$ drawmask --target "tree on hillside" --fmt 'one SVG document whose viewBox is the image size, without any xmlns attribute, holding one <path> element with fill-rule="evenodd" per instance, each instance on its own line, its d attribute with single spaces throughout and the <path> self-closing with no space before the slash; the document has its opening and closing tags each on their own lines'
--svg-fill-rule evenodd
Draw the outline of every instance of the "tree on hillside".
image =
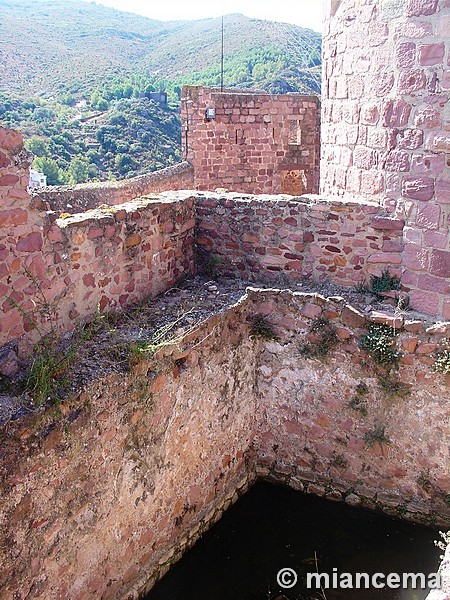
<svg viewBox="0 0 450 600">
<path fill-rule="evenodd" d="M 38 157 L 34 159 L 34 160 L 32 165 L 34 169 L 45 174 L 47 177 L 47 185 L 59 185 L 65 183 L 65 177 L 63 172 L 58 166 L 55 160 L 47 157 Z"/>
<path fill-rule="evenodd" d="M 36 136 L 34 136 L 25 141 L 25 147 L 36 157 L 40 157 L 40 158 L 48 156 L 49 152 L 48 146 L 45 140 Z"/>
<path fill-rule="evenodd" d="M 67 172 L 68 176 L 68 183 L 72 184 L 85 183 L 89 178 L 89 164 L 84 158 L 76 157 L 70 162 L 69 167 Z"/>
</svg>

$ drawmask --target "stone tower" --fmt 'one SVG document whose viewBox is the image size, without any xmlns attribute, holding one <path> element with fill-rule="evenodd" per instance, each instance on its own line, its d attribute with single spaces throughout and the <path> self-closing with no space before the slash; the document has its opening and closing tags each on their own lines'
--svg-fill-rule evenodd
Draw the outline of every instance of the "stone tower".
<svg viewBox="0 0 450 600">
<path fill-rule="evenodd" d="M 324 67 L 322 130 L 322 171 L 321 190 L 323 194 L 343 195 L 347 194 L 384 203 L 420 203 L 426 202 L 428 216 L 423 215 L 420 219 L 433 218 L 450 202 L 450 100 L 450 0 L 327 0 L 323 45 Z"/>
<path fill-rule="evenodd" d="M 450 246 L 449 242 L 450 200 L 450 0 L 326 0 L 323 46 L 323 78 L 321 184 L 321 194 L 376 202 L 397 218 L 404 219 L 402 262 L 402 283 L 412 290 L 411 298 L 415 307 L 426 312 L 440 313 L 438 293 L 447 297 L 450 293 Z M 443 315 L 450 319 L 450 300 L 444 300 Z"/>
</svg>

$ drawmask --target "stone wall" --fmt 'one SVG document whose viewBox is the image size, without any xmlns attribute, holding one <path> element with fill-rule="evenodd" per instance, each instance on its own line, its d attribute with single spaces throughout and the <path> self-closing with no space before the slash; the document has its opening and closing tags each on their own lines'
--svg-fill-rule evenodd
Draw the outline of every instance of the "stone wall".
<svg viewBox="0 0 450 600">
<path fill-rule="evenodd" d="M 253 344 L 232 326 L 240 314 L 238 308 L 228 320 L 212 319 L 186 346 L 193 346 L 180 375 L 173 362 L 181 353 L 170 347 L 155 360 L 140 363 L 133 375 L 116 374 L 93 383 L 79 397 L 61 405 L 59 410 L 23 420 L 16 431 L 16 438 L 4 437 L 0 466 L 1 479 L 0 522 L 2 553 L 0 584 L 2 598 L 97 600 L 139 597 L 171 566 L 247 487 L 254 477 L 248 465 L 255 416 Z"/>
<path fill-rule="evenodd" d="M 383 268 L 389 267 L 392 273 L 401 274 L 402 233 L 404 224 L 403 220 L 381 216 L 379 206 L 366 202 L 349 202 L 331 201 L 316 196 L 295 198 L 284 196 L 245 196 L 234 194 L 222 195 L 210 193 L 196 196 L 197 216 L 196 239 L 200 263 L 207 266 L 213 264 L 218 271 L 251 280 L 264 281 L 293 281 L 307 276 L 322 281 L 327 280 L 340 285 L 351 286 L 364 282 L 372 274 L 379 275 Z"/>
<path fill-rule="evenodd" d="M 76 213 L 97 208 L 101 205 L 107 205 L 112 206 L 131 201 L 144 195 L 155 194 L 170 190 L 192 189 L 194 180 L 192 165 L 182 162 L 173 166 L 126 180 L 81 184 L 73 186 L 54 186 L 33 192 L 33 196 L 48 203 L 51 210 L 61 213 Z"/>
<path fill-rule="evenodd" d="M 183 158 L 193 165 L 195 175 L 194 182 L 195 189 L 209 190 L 224 188 L 235 191 L 253 193 L 287 193 L 295 195 L 318 192 L 319 174 L 319 102 L 317 97 L 297 94 L 275 95 L 259 92 L 251 93 L 215 90 L 197 86 L 187 86 L 183 88 L 181 101 Z M 215 111 L 211 119 L 206 114 L 207 109 Z"/>
<path fill-rule="evenodd" d="M 323 54 L 324 60 L 322 118 L 322 193 L 375 199 L 381 202 L 387 199 L 404 204 L 417 203 L 435 206 L 448 204 L 450 180 L 447 160 L 450 149 L 449 127 L 450 123 L 450 42 L 448 34 L 450 23 L 450 5 L 448 0 L 359 0 L 341 0 L 334 2 L 329 1 L 324 27 Z"/>
<path fill-rule="evenodd" d="M 448 0 L 360 0 L 329 0 L 323 40 L 323 65 L 321 194 L 375 200 L 406 220 L 402 265 L 406 272 L 402 281 L 411 289 L 411 298 L 416 307 L 425 312 L 436 312 L 442 299 L 438 294 L 449 295 L 450 261 L 450 39 L 448 33 L 450 25 L 450 4 Z M 450 301 L 446 298 L 442 310 L 446 318 L 450 318 Z"/>
<path fill-rule="evenodd" d="M 45 315 L 40 314 L 43 291 L 47 304 L 58 308 L 58 326 L 61 332 L 71 328 L 77 321 L 93 315 L 99 306 L 101 310 L 117 310 L 170 287 L 179 278 L 194 272 L 197 263 L 204 268 L 256 281 L 289 282 L 305 277 L 346 286 L 355 286 L 387 267 L 407 282 L 408 272 L 402 273 L 404 220 L 388 217 L 376 204 L 325 200 L 318 197 L 249 196 L 180 191 L 110 207 L 57 219 L 55 213 L 45 213 L 30 205 L 28 211 L 17 209 L 35 224 L 30 229 L 28 225 L 5 228 L 3 274 L 1 284 L 3 317 L 0 327 L 1 345 L 18 339 L 24 346 L 37 338 L 26 315 L 32 314 L 45 329 Z M 430 298 L 438 298 L 438 303 L 425 312 L 445 317 L 446 291 L 436 288 Z M 413 300 L 412 307 L 420 309 Z M 197 258 L 193 255 L 196 243 Z"/>
<path fill-rule="evenodd" d="M 364 335 L 369 319 L 380 321 L 380 315 L 365 317 L 342 300 L 286 291 L 248 290 L 248 295 L 236 305 L 204 322 L 177 345 L 165 347 L 152 359 L 143 359 L 130 374 L 102 377 L 88 386 L 81 394 L 52 411 L 28 417 L 8 426 L 1 461 L 1 511 L 4 559 L 0 573 L 1 592 L 13 598 L 130 599 L 147 590 L 257 476 L 279 481 L 298 489 L 420 521 L 449 524 L 450 508 L 444 499 L 450 492 L 448 439 L 450 434 L 448 378 L 433 372 L 431 354 L 449 331 L 447 326 L 397 321 L 398 347 L 403 351 L 398 377 L 411 393 L 404 398 L 382 388 L 373 360 L 358 348 L 358 340 Z M 338 340 L 327 357 L 309 358 L 299 350 L 306 343 L 317 344 L 312 328 L 320 316 L 334 325 Z M 264 315 L 272 324 L 279 339 L 265 342 L 252 329 L 254 315 Z M 349 406 L 360 383 L 367 384 L 366 415 Z M 384 426 L 387 441 L 366 444 L 367 435 L 378 424 Z M 444 583 L 448 594 L 450 579 Z"/>
<path fill-rule="evenodd" d="M 265 316 L 274 326 L 279 339 L 265 343 L 257 362 L 258 415 L 264 415 L 255 443 L 258 450 L 258 474 L 293 486 L 336 499 L 344 497 L 349 502 L 375 509 L 383 505 L 385 510 L 426 521 L 427 510 L 442 514 L 444 523 L 450 521 L 450 508 L 446 501 L 450 480 L 447 467 L 450 456 L 446 442 L 450 420 L 442 417 L 450 412 L 450 377 L 433 372 L 433 354 L 450 332 L 450 324 L 439 326 L 405 318 L 393 318 L 374 311 L 368 315 L 359 312 L 339 298 L 324 299 L 320 296 L 300 293 L 249 290 L 249 298 L 254 302 L 254 311 Z M 359 347 L 359 340 L 366 334 L 370 323 L 387 324 L 396 332 L 394 343 L 400 354 L 398 373 L 394 367 L 389 374 Z M 333 327 L 336 339 L 326 352 L 313 355 L 323 341 L 319 324 Z M 367 434 L 384 427 L 386 441 L 368 442 Z M 401 384 L 397 389 L 393 381 Z"/>
<path fill-rule="evenodd" d="M 54 214 L 42 219 L 40 230 L 5 240 L 7 252 L 2 281 L 3 309 L 4 315 L 1 322 L 0 344 L 17 338 L 24 343 L 31 341 L 41 334 L 32 328 L 31 320 L 37 322 L 39 331 L 47 331 L 51 325 L 60 333 L 72 328 L 80 320 L 92 316 L 98 310 L 118 310 L 173 286 L 177 279 L 194 272 L 194 241 L 193 236 L 195 221 L 193 198 L 173 202 L 169 199 L 144 198 L 138 201 L 80 214 L 63 219 L 54 219 Z M 47 307 L 58 315 L 49 319 Z"/>
</svg>

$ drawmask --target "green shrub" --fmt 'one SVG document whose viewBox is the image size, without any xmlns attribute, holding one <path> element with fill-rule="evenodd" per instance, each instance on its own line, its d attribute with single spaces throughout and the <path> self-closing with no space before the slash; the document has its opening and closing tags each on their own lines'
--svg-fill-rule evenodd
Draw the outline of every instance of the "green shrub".
<svg viewBox="0 0 450 600">
<path fill-rule="evenodd" d="M 338 344 L 339 340 L 336 332 L 336 328 L 327 318 L 319 317 L 312 322 L 310 332 L 316 335 L 317 339 L 316 341 L 308 341 L 300 346 L 300 354 L 308 358 L 325 358 L 332 349 Z"/>
<path fill-rule="evenodd" d="M 275 331 L 274 326 L 267 319 L 264 315 L 259 314 L 252 317 L 251 322 L 250 337 L 263 339 L 267 341 L 272 340 L 279 340 L 278 336 Z"/>
<path fill-rule="evenodd" d="M 371 323 L 368 328 L 368 333 L 359 340 L 359 347 L 368 353 L 377 365 L 383 366 L 388 371 L 392 368 L 397 368 L 401 355 L 397 350 L 395 346 L 396 337 L 398 334 L 396 330 L 387 325 Z"/>
<path fill-rule="evenodd" d="M 395 275 L 390 275 L 388 268 L 385 268 L 380 276 L 372 275 L 370 281 L 369 290 L 378 298 L 382 298 L 382 293 L 385 292 L 395 290 L 399 290 L 401 286 L 401 282 L 399 278 Z"/>
<path fill-rule="evenodd" d="M 383 444 L 391 444 L 391 441 L 387 435 L 385 431 L 386 427 L 380 424 L 375 424 L 372 430 L 367 431 L 364 435 L 364 440 L 367 447 L 373 447 L 377 442 L 381 448 Z"/>
</svg>

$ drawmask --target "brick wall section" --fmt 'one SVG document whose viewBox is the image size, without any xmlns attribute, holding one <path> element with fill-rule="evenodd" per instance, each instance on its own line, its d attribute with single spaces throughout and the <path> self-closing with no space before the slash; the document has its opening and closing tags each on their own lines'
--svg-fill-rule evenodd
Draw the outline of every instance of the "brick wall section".
<svg viewBox="0 0 450 600">
<path fill-rule="evenodd" d="M 401 329 L 399 344 L 404 350 L 398 377 L 411 388 L 411 396 L 400 398 L 381 392 L 373 364 L 356 344 L 369 320 L 342 301 L 311 294 L 248 289 L 248 295 L 233 307 L 209 318 L 177 346 L 165 347 L 154 358 L 145 356 L 132 373 L 112 375 L 91 383 L 80 395 L 43 414 L 32 414 L 9 425 L 0 460 L 0 513 L 3 519 L 1 588 L 6 598 L 27 598 L 31 588 L 35 597 L 79 600 L 140 598 L 249 485 L 257 474 L 311 493 L 427 522 L 433 516 L 439 524 L 448 523 L 450 508 L 444 499 L 450 491 L 448 438 L 450 422 L 444 419 L 450 400 L 444 377 L 433 372 L 429 364 L 433 348 L 449 333 L 447 327 L 427 327 L 419 322 L 397 322 Z M 310 338 L 310 326 L 319 315 L 328 318 L 336 327 L 340 342 L 324 361 L 299 356 L 299 346 Z M 256 314 L 266 315 L 276 329 L 280 341 L 264 342 L 250 335 L 251 319 Z M 368 386 L 366 416 L 348 406 L 361 380 Z M 392 443 L 367 447 L 363 438 L 379 421 Z M 445 579 L 444 590 L 450 592 L 450 580 Z M 175 366 L 182 356 L 183 368 Z"/>
<path fill-rule="evenodd" d="M 52 306 L 57 307 L 60 332 L 72 329 L 77 320 L 94 315 L 99 305 L 102 310 L 118 310 L 171 287 L 177 279 L 194 272 L 194 200 L 187 198 L 183 201 L 147 198 L 117 206 L 84 213 L 65 219 L 41 220 L 41 228 L 45 233 L 38 231 L 9 239 L 8 255 L 4 263 L 0 281 L 3 315 L 0 324 L 0 345 L 17 338 L 27 346 L 38 334 L 31 329 L 23 313 L 33 311 L 33 300 L 39 300 L 41 291 Z M 40 292 L 25 272 L 25 267 L 39 283 Z M 12 298 L 21 309 L 13 307 L 8 297 Z M 40 326 L 45 330 L 49 325 L 44 319 Z"/>
<path fill-rule="evenodd" d="M 34 196 L 48 203 L 51 210 L 61 213 L 68 213 L 72 214 L 96 208 L 103 204 L 111 206 L 124 203 L 148 194 L 155 194 L 171 190 L 193 189 L 194 180 L 193 167 L 185 161 L 167 168 L 126 180 L 81 184 L 74 186 L 54 186 L 33 192 Z"/>
<path fill-rule="evenodd" d="M 329 13 L 325 23 L 323 46 L 323 61 L 321 194 L 375 200 L 406 219 L 402 267 L 406 271 L 403 281 L 411 290 L 411 300 L 418 310 L 450 317 L 450 299 L 446 299 L 442 307 L 442 296 L 450 294 L 450 96 L 450 4 L 449 0 L 361 1 L 342 0 L 329 3 Z"/>
<path fill-rule="evenodd" d="M 223 188 L 240 192 L 277 194 L 282 192 L 298 195 L 305 193 L 316 193 L 318 189 L 319 167 L 319 102 L 317 97 L 297 94 L 271 95 L 264 93 L 239 93 L 235 91 L 221 91 L 200 87 L 188 86 L 183 88 L 181 101 L 183 158 L 193 165 L 195 176 L 195 189 L 208 190 Z M 215 110 L 215 117 L 211 119 L 204 117 L 207 108 Z"/>
<path fill-rule="evenodd" d="M 197 195 L 197 222 L 196 237 L 199 259 L 205 266 L 212 265 L 222 272 L 252 280 L 283 281 L 295 280 L 306 276 L 321 280 L 325 278 L 339 285 L 350 286 L 363 282 L 370 274 L 379 274 L 386 267 L 390 267 L 391 272 L 400 274 L 403 220 L 379 216 L 379 206 L 369 203 L 330 201 L 316 197 L 305 196 L 300 198 L 264 196 L 220 195 L 209 194 Z"/>
</svg>

